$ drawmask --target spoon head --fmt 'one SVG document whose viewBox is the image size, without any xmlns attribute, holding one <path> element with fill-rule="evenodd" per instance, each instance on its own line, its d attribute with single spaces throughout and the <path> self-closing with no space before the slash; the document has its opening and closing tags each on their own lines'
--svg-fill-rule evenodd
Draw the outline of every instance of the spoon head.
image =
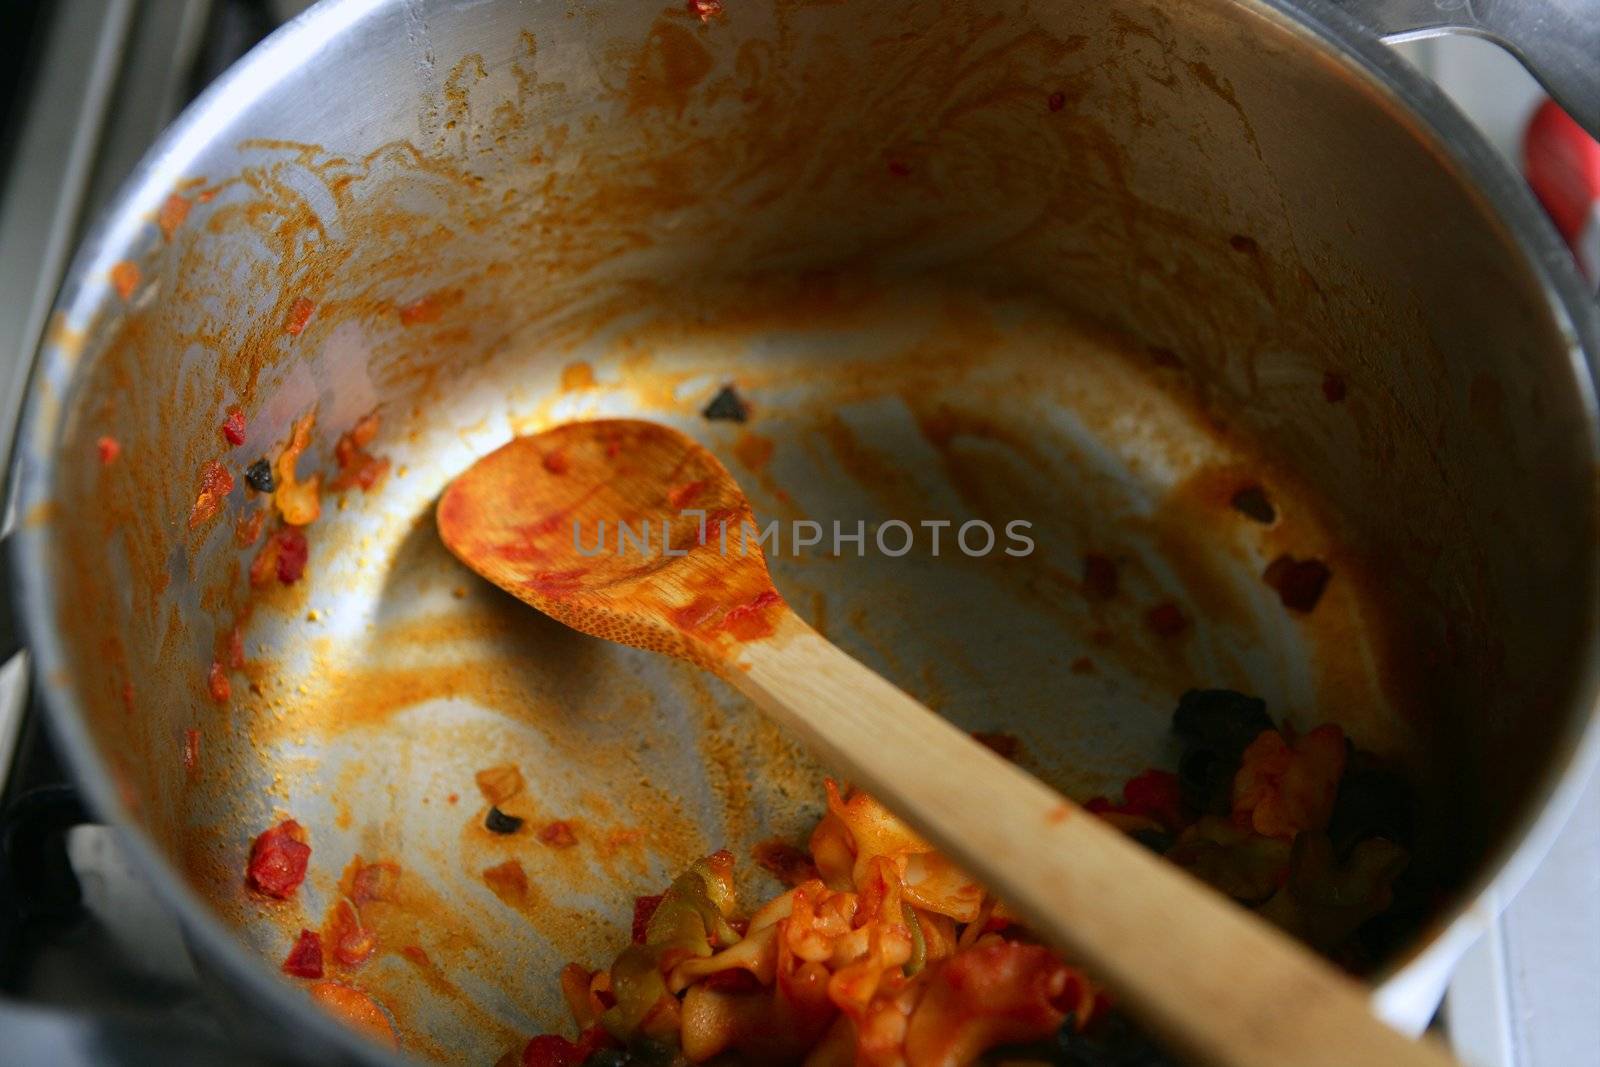
<svg viewBox="0 0 1600 1067">
<path fill-rule="evenodd" d="M 447 488 L 437 507 L 437 525 L 445 545 L 478 574 L 559 621 L 587 634 L 712 666 L 724 664 L 743 642 L 771 635 L 786 607 L 773 587 L 755 532 L 749 505 L 728 471 L 701 445 L 671 427 L 638 420 L 599 420 L 564 424 L 535 435 L 517 438 L 476 462 Z"/>
</svg>

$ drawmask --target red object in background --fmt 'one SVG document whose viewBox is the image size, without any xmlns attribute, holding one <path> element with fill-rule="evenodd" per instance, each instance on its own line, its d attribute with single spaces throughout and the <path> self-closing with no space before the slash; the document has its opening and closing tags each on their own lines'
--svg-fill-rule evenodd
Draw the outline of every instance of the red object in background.
<svg viewBox="0 0 1600 1067">
<path fill-rule="evenodd" d="M 1576 257 L 1581 269 L 1591 282 L 1600 282 L 1600 145 L 1552 101 L 1547 99 L 1536 109 L 1525 131 L 1523 145 L 1523 168 L 1527 180 Z"/>
</svg>

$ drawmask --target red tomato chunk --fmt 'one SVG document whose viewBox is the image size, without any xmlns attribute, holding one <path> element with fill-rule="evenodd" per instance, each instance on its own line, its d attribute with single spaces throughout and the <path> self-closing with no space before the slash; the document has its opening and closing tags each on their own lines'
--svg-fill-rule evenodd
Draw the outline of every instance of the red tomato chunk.
<svg viewBox="0 0 1600 1067">
<path fill-rule="evenodd" d="M 247 867 L 247 882 L 253 889 L 272 897 L 285 900 L 292 896 L 305 878 L 311 850 L 303 827 L 292 819 L 284 821 L 258 835 L 252 846 Z"/>
<path fill-rule="evenodd" d="M 294 977 L 314 979 L 321 978 L 324 973 L 322 942 L 320 936 L 315 932 L 306 929 L 302 929 L 296 942 L 282 964 L 283 972 Z"/>
</svg>

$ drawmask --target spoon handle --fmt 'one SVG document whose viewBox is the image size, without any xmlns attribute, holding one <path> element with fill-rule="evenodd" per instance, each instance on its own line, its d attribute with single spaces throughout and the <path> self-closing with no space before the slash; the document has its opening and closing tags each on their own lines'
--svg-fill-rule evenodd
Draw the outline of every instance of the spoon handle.
<svg viewBox="0 0 1600 1067">
<path fill-rule="evenodd" d="M 741 645 L 723 672 L 728 681 L 804 739 L 826 764 L 875 796 L 1023 916 L 1031 928 L 1107 983 L 1135 1015 L 1175 1050 L 1212 1067 L 1426 1067 L 1455 1062 L 1432 1040 L 1411 1041 L 1372 1016 L 1366 988 L 1275 928 L 1159 858 L 982 745 L 837 648 L 789 611 L 770 637 Z"/>
</svg>

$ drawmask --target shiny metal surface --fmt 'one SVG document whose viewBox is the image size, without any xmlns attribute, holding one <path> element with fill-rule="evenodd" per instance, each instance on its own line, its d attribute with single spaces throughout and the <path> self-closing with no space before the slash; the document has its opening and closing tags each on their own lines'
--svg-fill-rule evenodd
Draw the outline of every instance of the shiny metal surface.
<svg viewBox="0 0 1600 1067">
<path fill-rule="evenodd" d="M 272 38 L 197 103 L 155 149 L 76 260 L 28 402 L 14 563 L 57 734 L 97 806 L 119 826 L 260 1038 L 371 1063 L 383 1055 L 335 1027 L 274 973 L 292 926 L 317 923 L 350 856 L 394 855 L 434 902 L 419 929 L 440 975 L 386 957 L 364 974 L 401 1021 L 410 1050 L 484 1063 L 559 1015 L 554 970 L 615 940 L 628 901 L 696 852 L 799 828 L 814 809 L 816 772 L 730 695 L 673 666 L 564 634 L 470 583 L 432 538 L 430 504 L 449 476 L 512 432 L 587 413 L 636 413 L 680 422 L 731 461 L 762 514 L 876 520 L 900 513 L 1026 514 L 1051 534 L 1038 561 L 1007 571 L 963 561 L 784 559 L 777 581 L 828 634 L 964 724 L 1019 733 L 1038 772 L 1083 796 L 1165 756 L 1165 717 L 1178 690 L 1198 682 L 1253 688 L 1300 721 L 1334 717 L 1366 744 L 1409 755 L 1428 779 L 1438 856 L 1458 885 L 1449 927 L 1419 940 L 1377 993 L 1389 1017 L 1419 1026 L 1442 973 L 1481 920 L 1475 888 L 1526 870 L 1593 757 L 1594 311 L 1528 194 L 1441 97 L 1331 6 L 924 5 L 749 9 L 703 25 L 673 8 L 363 2 L 324 4 Z M 248 601 L 232 525 L 250 503 L 237 491 L 221 524 L 186 532 L 198 465 L 222 453 L 216 423 L 232 402 L 247 407 L 251 435 L 230 464 L 276 448 L 292 420 L 316 403 L 321 465 L 339 433 L 377 404 L 394 473 L 379 493 L 327 500 L 306 585 L 253 605 L 232 708 L 206 701 L 204 668 Z M 503 908 L 479 877 L 508 847 L 480 839 L 473 771 L 510 758 L 526 771 L 535 812 L 577 819 L 587 847 L 564 858 L 516 846 L 542 896 Z M 261 908 L 238 885 L 244 848 L 281 811 L 312 827 L 315 860 L 303 910 Z M 1335 552 L 1342 583 L 1314 625 L 1289 624 L 1257 579 L 1265 552 Z M 1216 487 L 1241 476 L 1269 484 L 1285 520 L 1265 531 L 1210 512 Z M 1124 559 L 1126 600 L 1108 609 L 1085 603 L 1076 586 L 1081 554 L 1108 544 Z M 759 445 L 695 412 L 730 377 L 757 399 Z M 1178 647 L 1152 641 L 1138 613 L 1165 596 L 1182 602 L 1196 626 Z M 151 221 L 170 193 L 213 190 L 169 242 Z M 203 774 L 188 784 L 177 755 L 184 728 L 204 729 Z M 125 308 L 105 280 L 120 259 L 140 262 L 144 281 Z M 308 292 L 320 308 L 304 335 L 283 334 L 285 308 Z M 121 439 L 125 458 L 107 474 L 92 458 L 98 434 Z M 1329 372 L 1349 381 L 1349 401 L 1330 405 L 1319 386 Z M 638 827 L 645 846 L 601 847 Z"/>
<path fill-rule="evenodd" d="M 1342 8 L 1376 34 L 1393 42 L 1445 34 L 1464 33 L 1489 39 L 1515 54 L 1553 97 L 1588 133 L 1600 139 L 1600 5 L 1593 0 L 1475 0 L 1336 0 Z"/>
</svg>

